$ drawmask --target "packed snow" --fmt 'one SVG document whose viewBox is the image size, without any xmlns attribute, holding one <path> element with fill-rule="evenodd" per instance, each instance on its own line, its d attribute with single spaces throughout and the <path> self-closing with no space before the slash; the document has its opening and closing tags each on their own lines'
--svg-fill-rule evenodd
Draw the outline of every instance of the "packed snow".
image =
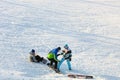
<svg viewBox="0 0 120 80">
<path fill-rule="evenodd" d="M 75 80 L 66 76 L 68 74 L 72 73 L 79 74 L 90 75 L 94 76 L 94 80 L 120 80 L 120 0 L 0 0 L 0 80 Z M 33 63 L 29 61 L 28 56 L 29 58 L 29 53 L 31 49 L 35 49 L 37 54 L 46 58 L 47 55 L 50 50 L 59 46 L 63 48 L 63 47 L 67 42 L 72 50 L 72 55 L 73 55 L 71 63 L 72 65 L 72 70 L 70 71 L 68 70 L 66 62 L 63 63 L 60 70 L 61 70 L 62 74 L 58 74 L 49 68 L 45 64 L 39 63 Z M 58 57 L 59 61 L 62 57 Z"/>
</svg>

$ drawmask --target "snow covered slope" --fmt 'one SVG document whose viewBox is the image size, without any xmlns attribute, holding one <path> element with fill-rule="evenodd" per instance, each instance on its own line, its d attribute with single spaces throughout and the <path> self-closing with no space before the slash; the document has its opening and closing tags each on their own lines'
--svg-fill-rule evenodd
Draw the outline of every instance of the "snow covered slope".
<svg viewBox="0 0 120 80">
<path fill-rule="evenodd" d="M 86 74 L 95 76 L 95 80 L 120 80 L 120 23 L 120 0 L 0 0 L 0 80 L 57 80 L 72 80 L 65 76 L 70 73 Z M 53 48 L 59 46 L 63 47 L 67 43 L 68 43 L 73 52 L 72 65 L 72 71 L 68 71 L 66 63 L 61 66 L 61 70 L 64 74 L 56 74 L 45 65 L 42 64 L 30 63 L 28 59 L 29 54 L 28 54 L 30 50 L 34 48 L 38 54 L 46 58 L 47 53 Z"/>
</svg>

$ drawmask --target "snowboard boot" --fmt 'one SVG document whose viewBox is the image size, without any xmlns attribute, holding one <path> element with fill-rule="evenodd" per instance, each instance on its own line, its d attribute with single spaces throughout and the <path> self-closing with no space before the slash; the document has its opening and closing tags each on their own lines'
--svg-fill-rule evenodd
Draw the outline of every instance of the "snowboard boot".
<svg viewBox="0 0 120 80">
<path fill-rule="evenodd" d="M 60 73 L 60 70 L 58 69 L 54 69 L 56 73 Z"/>
</svg>

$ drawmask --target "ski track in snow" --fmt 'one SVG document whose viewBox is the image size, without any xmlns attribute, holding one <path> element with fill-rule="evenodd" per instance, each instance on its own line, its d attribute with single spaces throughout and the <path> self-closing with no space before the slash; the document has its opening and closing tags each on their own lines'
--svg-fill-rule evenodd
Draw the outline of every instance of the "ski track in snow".
<svg viewBox="0 0 120 80">
<path fill-rule="evenodd" d="M 49 80 L 70 80 L 72 79 L 67 77 L 67 74 L 72 73 L 84 74 L 88 75 L 92 75 L 96 78 L 93 80 L 120 80 L 120 42 L 119 44 L 120 38 L 120 8 L 119 4 L 120 4 L 119 0 L 110 0 L 112 1 L 100 0 L 96 1 L 96 0 L 48 0 L 19 0 L 18 1 L 14 0 L 10 1 L 11 0 L 1 0 L 0 3 L 0 52 L 0 80 L 44 80 L 42 79 Z M 34 63 L 30 63 L 28 59 L 29 54 L 28 54 L 30 50 L 34 48 L 38 54 L 46 58 L 47 53 L 53 48 L 58 46 L 62 47 L 65 43 L 69 44 L 73 52 L 72 65 L 73 70 L 69 71 L 65 62 L 61 67 L 62 74 L 57 74 L 51 70 L 45 65 L 41 63 L 40 64 Z"/>
</svg>

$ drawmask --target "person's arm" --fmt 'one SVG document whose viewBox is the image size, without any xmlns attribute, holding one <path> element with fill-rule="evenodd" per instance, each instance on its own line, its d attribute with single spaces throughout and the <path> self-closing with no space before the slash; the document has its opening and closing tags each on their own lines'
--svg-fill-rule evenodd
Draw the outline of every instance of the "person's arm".
<svg viewBox="0 0 120 80">
<path fill-rule="evenodd" d="M 58 62 L 60 61 L 57 59 L 57 55 L 54 54 L 54 60 Z"/>
<path fill-rule="evenodd" d="M 57 56 L 60 56 L 62 54 L 57 54 Z"/>
<path fill-rule="evenodd" d="M 36 59 L 34 55 L 33 57 L 33 61 L 36 62 L 38 61 Z"/>
<path fill-rule="evenodd" d="M 64 56 L 65 59 L 70 59 L 72 56 L 72 54 L 70 53 L 66 53 Z"/>
</svg>

